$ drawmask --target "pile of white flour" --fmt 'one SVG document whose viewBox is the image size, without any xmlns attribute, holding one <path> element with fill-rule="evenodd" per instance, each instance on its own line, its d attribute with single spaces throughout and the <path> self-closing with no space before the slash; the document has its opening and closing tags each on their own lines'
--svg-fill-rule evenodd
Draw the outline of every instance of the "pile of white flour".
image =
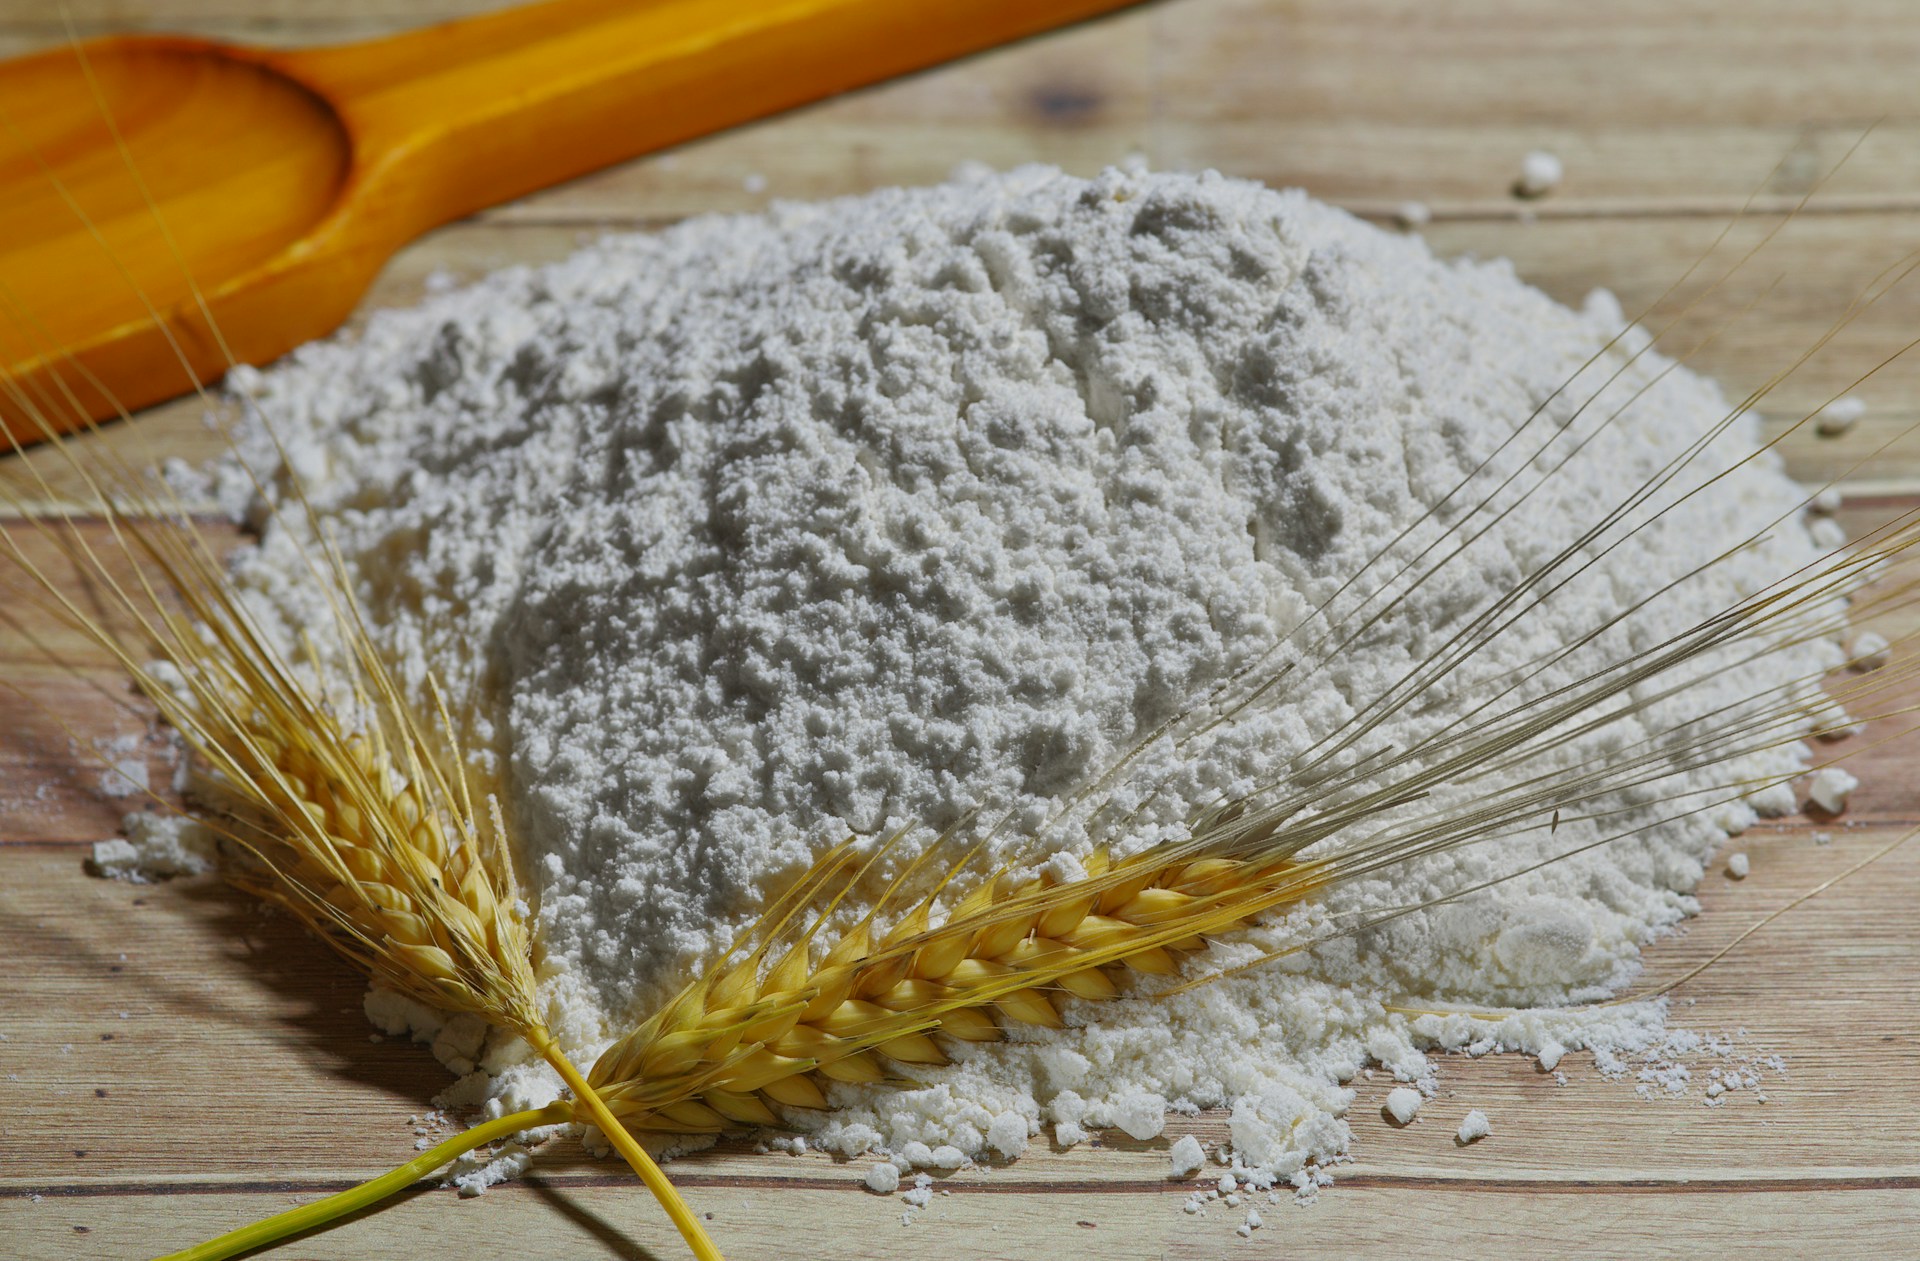
<svg viewBox="0 0 1920 1261">
<path fill-rule="evenodd" d="M 547 269 L 510 269 L 243 378 L 339 542 L 383 646 L 416 683 L 429 666 L 462 704 L 466 737 L 502 787 L 536 913 L 553 1028 L 587 1054 L 685 980 L 830 844 L 918 823 L 901 860 L 976 808 L 987 824 L 1013 812 L 981 862 L 1087 850 L 1083 818 L 1033 840 L 1051 806 L 1332 600 L 1337 614 L 1423 552 L 1433 572 L 1366 633 L 1308 663 L 1277 697 L 1191 749 L 1149 751 L 1122 796 L 1145 804 L 1118 838 L 1124 850 L 1179 834 L 1195 807 L 1270 782 L 1707 430 L 1727 408 L 1713 384 L 1650 355 L 1629 364 L 1619 308 L 1603 293 L 1575 313 L 1518 282 L 1505 265 L 1437 262 L 1418 239 L 1385 234 L 1306 197 L 1224 179 L 1112 171 L 1090 181 L 1032 168 L 608 240 Z M 1665 1038 L 1658 1005 L 1511 1018 L 1503 1027 L 1389 1014 L 1385 1004 L 1563 1005 L 1607 994 L 1633 977 L 1639 946 L 1687 913 L 1705 858 L 1752 814 L 1737 803 L 1659 823 L 1727 778 L 1790 772 L 1796 749 L 1629 793 L 1605 830 L 1576 816 L 1335 890 L 1314 906 L 1218 951 L 1215 963 L 1486 881 L 1637 821 L 1645 831 L 1455 903 L 1330 943 L 1176 1000 L 1073 1007 L 1068 1032 L 975 1049 L 918 1088 L 847 1092 L 817 1137 L 840 1149 L 1010 1157 L 1041 1133 L 1067 1144 L 1106 1124 L 1151 1138 L 1170 1107 L 1229 1106 L 1241 1161 L 1286 1176 L 1345 1151 L 1348 1081 L 1370 1064 L 1428 1083 L 1434 1045 L 1646 1052 Z M 1404 749 L 1451 728 L 1499 683 L 1784 516 L 1766 539 L 1664 595 L 1538 676 L 1530 695 L 1650 647 L 1817 555 L 1795 488 L 1766 456 L 1616 546 L 1478 651 L 1442 694 L 1389 718 L 1372 742 Z M 1815 642 L 1719 677 L 1530 767 L 1565 766 L 1839 658 Z M 322 623 L 293 550 L 306 527 L 290 512 L 238 563 L 237 582 L 286 625 Z M 1687 486 L 1754 451 L 1744 420 L 1679 480 Z M 1366 562 L 1410 526 L 1391 566 Z M 1491 493 L 1508 516 L 1468 510 Z"/>
</svg>

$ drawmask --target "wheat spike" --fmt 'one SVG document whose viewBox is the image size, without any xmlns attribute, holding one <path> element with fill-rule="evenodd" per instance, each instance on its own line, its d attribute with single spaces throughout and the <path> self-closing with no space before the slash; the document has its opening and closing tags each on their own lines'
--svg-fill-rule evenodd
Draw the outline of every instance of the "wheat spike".
<svg viewBox="0 0 1920 1261">
<path fill-rule="evenodd" d="M 376 741 L 360 734 L 340 740 L 336 728 L 305 729 L 291 740 L 270 729 L 249 730 L 232 760 L 251 764 L 248 782 L 267 791 L 275 818 L 291 825 L 288 836 L 255 842 L 275 870 L 272 879 L 241 870 L 239 883 L 290 908 L 331 937 L 383 983 L 440 1009 L 471 1011 L 524 1032 L 541 1023 L 532 1009 L 531 941 L 525 920 L 515 908 L 519 896 L 495 829 L 483 831 L 470 816 L 445 812 L 397 770 Z"/>
<path fill-rule="evenodd" d="M 210 786 L 226 807 L 214 826 L 257 860 L 236 872 L 236 882 L 290 909 L 374 977 L 437 1008 L 471 1012 L 522 1035 L 565 1079 L 588 1118 L 595 1120 L 668 1211 L 697 1257 L 716 1260 L 721 1254 L 659 1168 L 607 1112 L 544 1027 L 532 971 L 532 939 L 513 873 L 505 823 L 491 797 L 485 826 L 474 807 L 452 723 L 430 679 L 442 734 L 438 743 L 415 721 L 352 605 L 337 555 L 312 563 L 345 655 L 330 668 L 332 699 L 287 662 L 224 581 L 223 571 L 183 512 L 168 509 L 131 482 L 115 497 L 88 473 L 98 509 L 138 567 L 135 587 L 120 584 L 80 530 L 32 523 L 63 541 L 104 586 L 121 630 L 84 610 L 32 560 L 8 527 L 0 526 L 0 549 L 30 576 L 53 611 L 109 652 L 211 769 Z M 236 1235 L 176 1255 L 198 1261 L 234 1255 Z M 145 507 L 140 517 L 121 514 L 116 497 Z M 21 452 L 29 476 L 40 480 L 38 467 Z M 56 453 L 67 448 L 46 428 Z"/>
<path fill-rule="evenodd" d="M 1271 910 L 1309 897 L 1322 883 L 1322 865 L 1285 859 L 1172 856 L 1159 849 L 1118 863 L 1096 850 L 1083 877 L 1059 883 L 1046 875 L 1017 882 L 1002 872 L 976 887 L 934 926 L 930 896 L 877 937 L 871 912 L 813 963 L 810 956 L 820 919 L 770 963 L 766 945 L 692 983 L 661 1011 L 604 1052 L 588 1076 L 597 1094 L 630 1127 L 675 1132 L 708 1132 L 739 1125 L 778 1124 L 775 1106 L 824 1107 L 824 1082 L 874 1083 L 948 1061 L 935 1036 L 976 1043 L 1000 1038 L 1003 1023 L 1061 1027 L 1060 995 L 1095 1000 L 1119 996 L 1129 973 L 1162 977 L 1178 974 L 1180 957 L 1204 947 L 1208 937 L 1244 927 Z M 850 846 L 844 845 L 824 858 L 791 898 L 802 901 L 848 874 Z"/>
<path fill-rule="evenodd" d="M 449 718 L 430 680 L 443 735 L 437 742 L 414 720 L 350 604 L 336 556 L 315 569 L 329 595 L 346 659 L 332 664 L 332 693 L 351 693 L 342 705 L 284 660 L 231 591 L 190 521 L 153 503 L 134 485 L 123 490 L 150 510 L 144 517 L 123 516 L 90 478 L 117 539 L 141 563 L 134 588 L 121 585 L 81 532 L 33 523 L 66 543 L 109 594 L 112 613 L 132 629 L 115 629 L 82 608 L 32 560 L 8 527 L 0 526 L 0 549 L 30 576 L 54 611 L 109 652 L 211 770 L 202 791 L 225 806 L 213 826 L 256 860 L 235 872 L 236 882 L 291 910 L 377 979 L 438 1008 L 472 1012 L 525 1038 L 566 1080 L 586 1117 L 595 1120 L 663 1204 L 697 1257 L 720 1257 L 706 1232 L 656 1165 L 604 1109 L 543 1025 L 532 970 L 532 939 L 513 873 L 505 825 L 491 797 L 485 824 L 476 811 Z M 176 1256 L 208 1261 L 260 1243 L 261 1225 Z"/>
</svg>

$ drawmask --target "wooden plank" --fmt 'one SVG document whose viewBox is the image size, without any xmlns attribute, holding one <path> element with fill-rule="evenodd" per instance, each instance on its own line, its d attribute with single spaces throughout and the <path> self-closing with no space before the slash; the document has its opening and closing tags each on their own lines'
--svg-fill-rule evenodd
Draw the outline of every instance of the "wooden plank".
<svg viewBox="0 0 1920 1261">
<path fill-rule="evenodd" d="M 360 1177 L 412 1155 L 411 1118 L 448 1079 L 419 1049 L 371 1037 L 359 1010 L 360 978 L 311 944 L 297 925 L 204 878 L 144 887 L 86 878 L 72 847 L 14 846 L 0 852 L 0 920 L 14 963 L 0 977 L 0 1083 L 11 1128 L 0 1187 L 55 1196 L 109 1186 L 271 1179 L 298 1187 Z M 1599 1079 L 1586 1056 L 1569 1056 L 1565 1087 L 1516 1057 L 1448 1057 L 1440 1067 L 1444 1093 L 1409 1130 L 1391 1130 L 1378 1113 L 1388 1080 L 1363 1080 L 1353 1116 L 1358 1174 L 1393 1178 L 1671 1181 L 1803 1178 L 1827 1181 L 1920 1177 L 1920 1160 L 1904 1127 L 1861 1122 L 1894 1113 L 1920 1058 L 1920 997 L 1908 982 L 1920 969 L 1920 936 L 1908 911 L 1920 876 L 1920 843 L 1773 923 L 1745 949 L 1682 990 L 1685 1025 L 1714 1033 L 1745 1029 L 1747 1050 L 1786 1057 L 1787 1071 L 1766 1081 L 1767 1104 L 1737 1093 L 1724 1108 L 1703 1108 L 1700 1094 L 1641 1101 L 1632 1082 Z M 1805 828 L 1742 839 L 1754 873 L 1741 883 L 1712 872 L 1700 892 L 1707 911 L 1686 933 L 1649 949 L 1646 987 L 1683 974 L 1757 919 L 1899 835 L 1884 829 L 1838 829 L 1831 845 L 1816 845 Z M 1141 1146 L 1110 1135 L 1097 1147 L 1031 1155 L 984 1178 L 1042 1185 L 1153 1181 L 1164 1167 L 1164 1141 Z M 840 1177 L 832 1161 L 756 1156 L 738 1145 L 678 1162 L 682 1175 L 743 1184 Z M 1469 1106 L 1494 1116 L 1497 1138 L 1461 1154 L 1449 1135 Z M 1219 1116 L 1169 1127 L 1224 1139 Z M 183 1147 L 184 1134 L 218 1136 Z"/>
<path fill-rule="evenodd" d="M 1796 1188 L 1732 1194 L 1711 1187 L 1678 1194 L 1612 1189 L 1487 1186 L 1477 1190 L 1392 1186 L 1354 1187 L 1305 1209 L 1261 1204 L 1264 1226 L 1250 1241 L 1235 1237 L 1236 1215 L 1216 1208 L 1205 1219 L 1185 1216 L 1176 1192 L 1074 1190 L 1060 1195 L 1011 1189 L 957 1191 L 904 1224 L 897 1204 L 859 1192 L 849 1175 L 847 1189 L 690 1196 L 718 1243 L 734 1261 L 780 1261 L 800 1254 L 880 1261 L 906 1255 L 1022 1261 L 1056 1261 L 1061 1255 L 1098 1256 L 1104 1261 L 1308 1255 L 1359 1257 L 1547 1255 L 1662 1260 L 1707 1249 L 1768 1261 L 1802 1261 L 1817 1240 L 1826 1256 L 1889 1258 L 1908 1255 L 1913 1230 L 1920 1229 L 1920 1195 L 1905 1187 L 1807 1191 Z M 672 1258 L 684 1250 L 639 1189 L 559 1187 L 532 1181 L 465 1202 L 440 1194 L 421 1195 L 283 1250 L 303 1261 L 363 1261 L 367 1257 L 457 1255 L 424 1251 L 458 1238 L 461 1256 L 539 1254 L 567 1258 Z M 183 1246 L 292 1203 L 292 1196 L 261 1194 L 0 1202 L 0 1229 L 28 1255 L 48 1261 L 151 1254 L 156 1248 Z"/>
<path fill-rule="evenodd" d="M 1623 0 L 1571 7 L 1548 0 L 1489 0 L 1441 6 L 1398 0 L 1170 0 L 841 99 L 683 150 L 669 167 L 632 166 L 526 200 L 501 214 L 542 219 L 641 214 L 658 219 L 760 201 L 740 181 L 756 173 L 772 195 L 815 196 L 847 187 L 938 179 L 955 161 L 1052 161 L 1083 171 L 1135 152 L 1166 168 L 1218 167 L 1377 209 L 1418 197 L 1447 212 L 1513 213 L 1509 191 L 1521 154 L 1545 146 L 1567 160 L 1568 179 L 1547 205 L 1590 213 L 1667 205 L 1730 211 L 1754 190 L 1796 196 L 1879 120 L 1830 193 L 1836 198 L 1920 205 L 1916 107 L 1904 79 L 1920 54 L 1920 27 L 1901 0 L 1852 0 L 1841 17 L 1820 0 L 1766 0 L 1729 15 L 1715 0 Z M 174 29 L 278 43 L 365 37 L 499 5 L 499 0 L 440 0 L 418 7 L 373 0 L 326 8 L 291 0 L 256 6 L 229 0 L 181 0 L 140 6 L 100 0 L 70 6 L 83 34 L 121 28 Z M 63 40 L 61 19 L 32 0 L 0 4 L 0 52 Z"/>
</svg>

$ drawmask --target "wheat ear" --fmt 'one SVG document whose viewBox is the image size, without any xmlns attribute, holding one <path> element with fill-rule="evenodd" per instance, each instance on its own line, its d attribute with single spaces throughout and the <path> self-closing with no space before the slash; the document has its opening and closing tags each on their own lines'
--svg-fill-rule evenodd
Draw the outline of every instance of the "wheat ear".
<svg viewBox="0 0 1920 1261">
<path fill-rule="evenodd" d="M 851 845 L 843 845 L 818 863 L 809 877 L 758 926 L 768 942 L 790 941 L 768 967 L 771 944 L 762 944 L 688 986 L 658 1013 L 603 1053 L 588 1078 L 608 1107 L 631 1127 L 683 1133 L 779 1123 L 775 1105 L 821 1108 L 825 1082 L 873 1083 L 948 1061 L 935 1036 L 973 1043 L 999 1039 L 1004 1023 L 1060 1028 L 1059 995 L 1098 1000 L 1119 996 L 1128 973 L 1172 977 L 1182 955 L 1204 948 L 1208 937 L 1246 927 L 1268 911 L 1306 898 L 1322 884 L 1321 865 L 1284 858 L 1166 857 L 1158 850 L 1116 863 L 1096 850 L 1083 877 L 1062 882 L 1045 875 L 1017 882 L 1002 872 L 978 886 L 934 926 L 931 894 L 879 937 L 873 927 L 886 898 L 813 962 L 812 948 L 824 916 L 791 939 L 780 930 L 795 908 L 851 876 Z"/>
<path fill-rule="evenodd" d="M 71 519 L 61 528 L 29 516 L 29 527 L 54 537 L 101 585 L 117 629 L 76 603 L 28 554 L 10 528 L 0 524 L 0 550 L 30 577 L 50 610 L 109 652 L 209 768 L 208 782 L 228 806 L 214 826 L 256 860 L 236 873 L 236 882 L 290 910 L 376 979 L 436 1007 L 471 1012 L 520 1034 L 557 1070 L 667 1211 L 698 1258 L 720 1257 L 703 1227 L 645 1151 L 615 1123 L 549 1034 L 539 1014 L 527 913 L 515 881 L 505 824 L 491 796 L 485 823 L 475 808 L 452 725 L 431 679 L 426 686 L 439 711 L 437 740 L 415 718 L 369 640 L 335 554 L 308 559 L 345 652 L 329 689 L 307 680 L 321 675 L 289 664 L 227 585 L 223 569 L 188 517 L 128 478 L 115 496 L 87 470 L 80 469 L 119 547 L 134 564 L 135 579 L 119 580 Z M 258 1245 L 257 1230 L 248 1242 L 228 1237 L 181 1255 L 204 1261 Z M 61 441 L 37 414 L 54 451 L 79 468 Z M 19 452 L 28 475 L 49 491 L 34 460 Z M 122 514 L 116 502 L 129 499 L 143 509 L 140 516 Z"/>
</svg>

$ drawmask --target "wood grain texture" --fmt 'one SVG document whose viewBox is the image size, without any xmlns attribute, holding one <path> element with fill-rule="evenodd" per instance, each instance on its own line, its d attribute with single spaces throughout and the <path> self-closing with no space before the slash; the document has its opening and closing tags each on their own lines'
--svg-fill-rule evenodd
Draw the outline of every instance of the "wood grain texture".
<svg viewBox="0 0 1920 1261">
<path fill-rule="evenodd" d="M 433 234 L 394 259 L 359 315 L 416 298 L 429 276 L 555 259 L 604 229 L 653 228 L 687 215 L 939 178 L 956 161 L 1052 161 L 1083 172 L 1129 156 L 1296 185 L 1384 222 L 1404 200 L 1428 203 L 1436 252 L 1512 258 L 1520 275 L 1567 302 L 1605 285 L 1633 312 L 1654 302 L 1752 195 L 1770 213 L 1790 208 L 1858 140 L 1853 158 L 1750 268 L 1693 307 L 1670 344 L 1689 346 L 1771 285 L 1770 297 L 1692 359 L 1739 395 L 1812 343 L 1876 273 L 1920 247 L 1920 102 L 1911 91 L 1920 20 L 1905 0 L 1552 3 L 1548 0 L 1166 0 L 1126 14 L 791 114 L 552 190 Z M 1116 1137 L 954 1177 L 915 1222 L 859 1186 L 862 1163 L 755 1153 L 733 1142 L 672 1169 L 732 1256 L 1209 1257 L 1290 1253 L 1656 1256 L 1713 1251 L 1756 1257 L 1907 1257 L 1920 1227 L 1920 1146 L 1907 1097 L 1920 1061 L 1920 841 L 1764 929 L 1738 953 L 1677 992 L 1688 1027 L 1733 1032 L 1788 1064 L 1765 1085 L 1770 1102 L 1645 1099 L 1570 1055 L 1564 1087 L 1516 1057 L 1446 1058 L 1440 1096 L 1404 1131 L 1381 1118 L 1385 1079 L 1360 1082 L 1353 1163 L 1315 1208 L 1265 1207 L 1266 1228 L 1242 1242 L 1224 1210 L 1186 1217 L 1163 1148 Z M 203 880 L 139 888 L 87 878 L 83 843 L 108 834 L 131 801 L 101 795 L 97 742 L 128 738 L 164 784 L 169 755 L 108 662 L 0 582 L 0 677 L 23 691 L 0 704 L 0 1250 L 11 1257 L 125 1257 L 180 1246 L 371 1174 L 413 1154 L 412 1123 L 448 1078 L 420 1047 L 369 1039 L 356 978 L 288 923 Z M 469 1202 L 431 1191 L 274 1255 L 346 1259 L 406 1250 L 427 1259 L 531 1249 L 570 1258 L 678 1256 L 664 1219 L 619 1170 L 564 1144 L 541 1154 L 538 1177 Z M 1736 883 L 1717 865 L 1700 888 L 1705 914 L 1648 952 L 1648 985 L 1682 974 L 1761 917 L 1920 820 L 1915 739 L 1861 752 L 1863 785 L 1841 825 L 1770 822 L 1738 841 L 1754 871 Z M 288 45 L 368 36 L 495 6 L 478 0 L 66 0 L 79 32 L 167 28 Z M 1868 418 L 1840 440 L 1793 434 L 1781 448 L 1799 476 L 1847 480 L 1854 529 L 1914 506 L 1920 471 L 1914 368 L 1897 364 L 1860 387 Z M 1920 333 L 1920 301 L 1901 288 L 1762 404 L 1774 434 Z M 78 443 L 82 456 L 202 458 L 219 448 L 197 402 L 184 402 Z M 3 0 L 0 54 L 61 41 L 63 19 L 37 0 Z M 1566 159 L 1565 185 L 1536 204 L 1507 194 L 1520 154 L 1538 145 Z M 1493 1116 L 1493 1137 L 1463 1150 L 1451 1133 L 1470 1106 Z M 44 510 L 49 496 L 2 460 L 0 479 Z M 1222 1139 L 1224 1119 L 1210 1114 L 1169 1128 Z M 1756 218 L 1733 228 L 1724 258 L 1771 226 Z M 56 475 L 52 499 L 74 499 L 76 479 Z M 34 556 L 55 567 L 70 561 L 41 541 Z M 78 673 L 49 668 L 49 646 Z"/>
<path fill-rule="evenodd" d="M 943 1199 L 910 1226 L 881 1215 L 882 1207 L 840 1192 L 798 1187 L 775 1195 L 733 1191 L 714 1197 L 694 1186 L 687 1195 L 729 1257 L 744 1261 L 821 1255 L 860 1261 L 913 1256 L 1021 1261 L 1056 1261 L 1063 1253 L 1119 1261 L 1320 1256 L 1354 1257 L 1583 1255 L 1649 1261 L 1716 1250 L 1768 1261 L 1803 1261 L 1808 1238 L 1836 1241 L 1828 1257 L 1903 1258 L 1916 1221 L 1907 1190 L 1831 1189 L 1813 1197 L 1791 1187 L 1728 1195 L 1716 1189 L 1656 1197 L 1586 1188 L 1486 1187 L 1478 1190 L 1390 1185 L 1355 1185 L 1304 1214 L 1266 1208 L 1266 1226 L 1250 1240 L 1238 1239 L 1223 1220 L 1183 1218 L 1179 1193 L 1141 1188 L 980 1193 L 969 1187 Z M 539 1221 L 542 1255 L 560 1258 L 624 1258 L 641 1261 L 674 1256 L 674 1241 L 650 1220 L 645 1206 L 614 1188 L 582 1189 L 531 1179 L 473 1202 L 425 1194 L 285 1250 L 303 1261 L 357 1261 L 435 1246 L 432 1241 L 460 1238 L 464 1255 L 517 1255 L 529 1246 L 528 1222 Z M 142 1222 L 110 1211 L 108 1201 L 48 1201 L 14 1238 L 46 1261 L 137 1255 L 162 1240 Z M 169 1228 L 184 1237 L 211 1234 L 236 1217 L 288 1204 L 281 1196 L 186 1196 L 169 1206 Z M 843 1223 L 847 1232 L 816 1233 L 824 1222 Z M 800 1238 L 822 1251 L 802 1253 Z"/>
<path fill-rule="evenodd" d="M 75 845 L 32 845 L 5 850 L 0 925 L 14 958 L 0 979 L 0 1097 L 8 1119 L 0 1182 L 0 1238 L 36 1242 L 20 1256 L 134 1255 L 128 1238 L 167 1248 L 337 1188 L 412 1154 L 412 1119 L 448 1078 L 418 1047 L 370 1037 L 357 1011 L 361 982 L 289 923 L 206 879 L 146 888 L 87 880 Z M 1920 845 L 1765 930 L 1768 935 L 1679 993 L 1689 1027 L 1742 1034 L 1746 1049 L 1784 1056 L 1788 1071 L 1766 1081 L 1767 1104 L 1742 1091 L 1711 1109 L 1699 1097 L 1638 1099 L 1633 1082 L 1601 1079 L 1585 1055 L 1568 1056 L 1564 1087 L 1518 1057 L 1446 1058 L 1440 1094 L 1409 1129 L 1392 1130 L 1379 1114 L 1388 1080 L 1362 1081 L 1354 1112 L 1356 1161 L 1317 1208 L 1268 1207 L 1269 1240 L 1297 1247 L 1349 1238 L 1386 1249 L 1413 1239 L 1496 1242 L 1546 1230 L 1597 1255 L 1653 1255 L 1661 1225 L 1729 1246 L 1791 1204 L 1854 1221 L 1862 1257 L 1920 1213 L 1920 1169 L 1899 1100 L 1920 1063 L 1920 1002 L 1910 982 L 1920 964 L 1910 907 L 1920 871 Z M 1236 1244 L 1224 1209 L 1196 1221 L 1178 1211 L 1184 1191 L 1166 1182 L 1165 1140 L 1140 1145 L 1108 1134 L 1097 1143 L 942 1180 L 953 1194 L 901 1229 L 899 1203 L 863 1191 L 864 1162 L 755 1154 L 737 1142 L 674 1163 L 675 1176 L 736 1257 L 791 1255 L 778 1221 L 806 1221 L 824 1255 L 1028 1255 L 1078 1239 L 1084 1219 L 1109 1228 L 1100 1255 L 1197 1256 Z M 420 1256 L 463 1256 L 474 1240 L 533 1230 L 588 1257 L 666 1248 L 667 1237 L 620 1171 L 561 1143 L 541 1156 L 542 1186 L 498 1190 L 471 1207 L 443 1193 L 408 1202 L 399 1222 L 427 1228 Z M 1701 891 L 1707 910 L 1689 932 L 1649 951 L 1650 985 L 1707 957 L 1741 927 L 1889 838 L 1887 829 L 1842 829 L 1830 846 L 1815 846 L 1803 829 L 1747 838 L 1754 874 L 1737 884 L 1715 870 Z M 362 1256 L 379 1236 L 354 1230 L 302 1244 L 293 1256 Z M 1450 1136 L 1470 1106 L 1494 1117 L 1494 1136 L 1464 1150 Z M 1224 1139 L 1224 1118 L 1174 1119 L 1168 1133 Z M 1560 1234 L 1591 1213 L 1646 1235 Z M 614 1225 L 599 1242 L 575 1234 L 601 1216 Z M 1422 1223 L 1425 1234 L 1384 1229 L 1382 1217 Z M 101 1238 L 70 1240 L 76 1224 Z M 978 1237 L 993 1222 L 1010 1237 Z"/>
</svg>

